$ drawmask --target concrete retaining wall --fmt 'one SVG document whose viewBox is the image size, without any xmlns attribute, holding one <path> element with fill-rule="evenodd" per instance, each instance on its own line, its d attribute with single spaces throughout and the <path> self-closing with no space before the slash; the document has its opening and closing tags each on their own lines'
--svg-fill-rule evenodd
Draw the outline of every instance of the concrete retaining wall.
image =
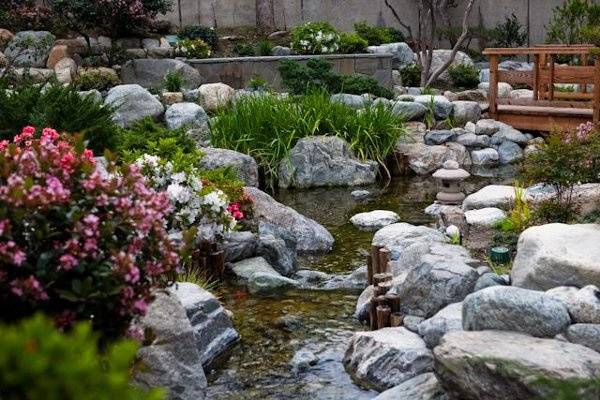
<svg viewBox="0 0 600 400">
<path fill-rule="evenodd" d="M 384 0 L 275 0 L 276 25 L 281 29 L 287 29 L 303 22 L 327 20 L 343 30 L 351 30 L 355 21 L 365 20 L 373 24 L 392 26 L 398 26 L 392 14 L 385 4 Z M 514 12 L 524 26 L 528 27 L 530 44 L 543 43 L 546 34 L 545 27 L 548 23 L 554 7 L 563 3 L 563 0 L 478 0 L 471 16 L 471 26 L 482 24 L 485 28 L 492 28 Z M 175 0 L 175 9 L 166 18 L 177 25 L 201 24 L 223 28 L 228 27 L 254 26 L 255 22 L 255 0 Z M 417 31 L 418 10 L 415 0 L 389 0 L 405 20 L 412 25 L 414 31 Z M 455 25 L 459 26 L 461 21 L 461 9 L 456 9 L 452 16 Z"/>
<path fill-rule="evenodd" d="M 207 83 L 223 82 L 237 89 L 246 87 L 246 85 L 252 78 L 261 77 L 267 81 L 274 89 L 281 90 L 281 78 L 278 68 L 281 60 L 296 60 L 304 63 L 312 57 L 318 57 L 326 59 L 333 64 L 335 71 L 347 75 L 358 73 L 369 75 L 376 78 L 384 87 L 392 88 L 392 54 L 358 54 L 355 55 L 294 56 L 272 57 L 254 57 L 187 60 L 189 64 L 198 70 Z"/>
</svg>

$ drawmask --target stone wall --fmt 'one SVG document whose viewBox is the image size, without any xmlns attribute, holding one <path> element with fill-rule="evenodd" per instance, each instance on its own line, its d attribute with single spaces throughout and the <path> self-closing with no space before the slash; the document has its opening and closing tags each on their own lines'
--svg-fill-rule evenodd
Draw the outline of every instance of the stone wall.
<svg viewBox="0 0 600 400">
<path fill-rule="evenodd" d="M 354 21 L 365 20 L 371 23 L 392 26 L 398 26 L 392 14 L 386 6 L 384 0 L 275 0 L 276 22 L 279 29 L 287 29 L 305 21 L 313 21 L 328 20 L 341 29 L 351 31 Z M 174 11 L 166 17 L 176 25 L 202 24 L 221 28 L 251 26 L 255 24 L 255 0 L 174 0 L 176 4 Z M 519 18 L 523 25 L 529 28 L 531 44 L 542 43 L 545 38 L 545 26 L 549 21 L 553 8 L 563 3 L 563 0 L 478 0 L 471 17 L 471 24 L 475 26 L 481 24 L 488 28 L 494 27 L 506 17 L 513 13 Z M 390 0 L 406 21 L 410 22 L 416 32 L 418 11 L 414 0 Z M 461 19 L 460 10 L 456 10 L 452 18 L 459 26 Z"/>
<path fill-rule="evenodd" d="M 282 89 L 281 84 L 281 78 L 278 67 L 281 60 L 297 60 L 304 63 L 313 56 L 281 56 L 279 57 L 254 57 L 211 59 L 189 60 L 188 63 L 198 70 L 207 83 L 223 82 L 237 89 L 244 88 L 251 79 L 257 77 L 262 77 L 276 90 Z M 328 60 L 337 72 L 348 75 L 355 73 L 366 74 L 376 78 L 384 87 L 392 88 L 392 56 L 388 54 L 357 54 L 355 55 L 332 55 L 318 56 Z"/>
</svg>

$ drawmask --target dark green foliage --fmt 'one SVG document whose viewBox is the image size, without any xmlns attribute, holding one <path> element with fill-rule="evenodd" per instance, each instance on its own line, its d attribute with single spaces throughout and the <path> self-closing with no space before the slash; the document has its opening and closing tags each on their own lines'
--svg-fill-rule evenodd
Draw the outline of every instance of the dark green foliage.
<svg viewBox="0 0 600 400">
<path fill-rule="evenodd" d="M 78 323 L 70 333 L 61 333 L 48 318 L 39 314 L 34 317 L 16 325 L 0 327 L 0 398 L 7 400 L 42 399 L 49 400 L 105 400 L 109 399 L 132 400 L 159 400 L 164 398 L 163 390 L 146 391 L 130 384 L 130 369 L 134 362 L 138 345 L 131 340 L 120 340 L 112 344 L 101 354 L 98 350 L 98 340 L 88 323 Z"/>
<path fill-rule="evenodd" d="M 367 22 L 362 21 L 354 24 L 354 28 L 356 33 L 362 38 L 367 41 L 369 46 L 379 45 L 392 42 L 394 38 L 391 32 L 388 28 L 369 25 Z"/>
<path fill-rule="evenodd" d="M 45 5 L 33 0 L 0 0 L 0 27 L 10 30 L 14 32 L 30 30 L 49 30 L 52 26 L 52 14 L 50 9 Z M 3 43 L 0 43 L 1 48 Z"/>
<path fill-rule="evenodd" d="M 250 44 L 245 42 L 242 42 L 235 45 L 233 50 L 234 54 L 240 57 L 250 57 L 255 56 L 255 50 L 254 46 Z"/>
<path fill-rule="evenodd" d="M 456 64 L 451 66 L 447 69 L 453 84 L 456 88 L 471 89 L 475 88 L 480 84 L 479 75 L 479 71 L 474 65 L 468 64 Z"/>
<path fill-rule="evenodd" d="M 271 56 L 272 54 L 273 48 L 273 44 L 266 40 L 262 40 L 264 41 L 259 41 L 256 46 L 256 55 L 261 56 Z"/>
<path fill-rule="evenodd" d="M 368 42 L 357 34 L 353 33 L 345 33 L 345 32 L 340 35 L 340 53 L 345 54 L 363 53 L 368 45 Z"/>
<path fill-rule="evenodd" d="M 182 73 L 178 71 L 173 70 L 166 73 L 164 77 L 164 87 L 166 91 L 171 92 L 181 92 L 182 88 L 185 83 L 185 79 Z"/>
<path fill-rule="evenodd" d="M 508 48 L 521 47 L 527 44 L 527 33 L 525 29 L 519 21 L 516 15 L 513 13 L 510 17 L 506 17 L 504 23 L 500 24 L 489 32 L 494 45 L 492 46 L 497 47 Z"/>
<path fill-rule="evenodd" d="M 381 97 L 392 98 L 393 94 L 390 90 L 381 86 L 374 78 L 363 75 L 357 74 L 349 76 L 340 75 L 332 71 L 332 65 L 324 59 L 310 59 L 305 65 L 293 60 L 282 61 L 279 68 L 282 78 L 283 85 L 295 94 L 305 94 L 317 89 L 324 89 L 332 93 L 338 93 L 342 92 L 352 94 L 360 94 L 369 93 Z"/>
<path fill-rule="evenodd" d="M 12 94 L 5 90 L 5 86 L 0 86 L 0 138 L 9 140 L 24 127 L 29 125 L 39 127 L 52 127 L 60 132 L 81 133 L 88 142 L 88 148 L 92 149 L 97 154 L 102 154 L 105 149 L 113 149 L 116 143 L 117 128 L 112 119 L 112 110 L 89 96 L 85 97 L 80 96 L 73 86 L 64 86 L 54 81 L 45 86 L 27 83 L 13 88 Z"/>
<path fill-rule="evenodd" d="M 109 89 L 120 84 L 120 80 L 114 75 L 110 74 L 97 70 L 92 70 L 81 74 L 78 76 L 74 84 L 79 91 L 86 91 L 93 90 L 104 91 Z"/>
<path fill-rule="evenodd" d="M 577 44 L 587 42 L 587 38 L 582 34 L 587 29 L 592 28 L 600 24 L 600 6 L 594 2 L 589 0 L 566 0 L 563 5 L 554 8 L 552 18 L 547 28 L 548 31 L 547 38 L 548 43 Z"/>
<path fill-rule="evenodd" d="M 420 64 L 412 64 L 410 65 L 404 66 L 399 70 L 403 86 L 408 87 L 416 87 L 420 86 L 421 78 L 421 74 L 422 70 Z"/>
<path fill-rule="evenodd" d="M 220 110 L 211 124 L 211 144 L 217 147 L 228 148 L 253 156 L 263 169 L 268 186 L 274 187 L 277 180 L 279 163 L 289 152 L 300 138 L 316 135 L 334 135 L 344 138 L 360 158 L 382 161 L 392 152 L 399 137 L 405 134 L 402 119 L 383 106 L 368 108 L 359 112 L 343 104 L 331 102 L 329 94 L 322 92 L 315 92 L 306 96 L 282 98 L 273 95 L 247 96 L 238 100 L 232 108 Z"/>
<path fill-rule="evenodd" d="M 213 50 L 217 48 L 218 44 L 218 37 L 217 33 L 214 28 L 201 25 L 195 25 L 191 26 L 187 26 L 183 28 L 179 31 L 178 36 L 181 39 L 189 39 L 193 40 L 197 39 L 201 39 L 210 46 Z"/>
<path fill-rule="evenodd" d="M 391 42 L 393 43 L 402 42 L 406 42 L 407 40 L 406 36 L 403 32 L 398 29 L 392 27 L 388 27 L 385 29 L 387 29 L 391 38 Z"/>
<path fill-rule="evenodd" d="M 600 396 L 600 379 L 574 379 L 564 380 L 544 377 L 537 379 L 535 383 L 543 387 L 546 392 L 543 398 L 539 398 L 539 400 L 571 400 L 598 399 Z"/>
</svg>

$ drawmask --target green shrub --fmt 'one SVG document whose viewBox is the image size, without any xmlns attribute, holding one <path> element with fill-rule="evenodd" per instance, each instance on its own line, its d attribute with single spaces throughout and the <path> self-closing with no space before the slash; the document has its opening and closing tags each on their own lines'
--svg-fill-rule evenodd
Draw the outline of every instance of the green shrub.
<svg viewBox="0 0 600 400">
<path fill-rule="evenodd" d="M 190 26 L 187 26 L 181 29 L 178 34 L 178 38 L 183 39 L 191 39 L 189 40 L 201 39 L 210 46 L 213 50 L 217 48 L 218 44 L 218 35 L 214 28 L 201 25 L 194 25 Z"/>
<path fill-rule="evenodd" d="M 310 59 L 305 65 L 293 60 L 282 61 L 279 68 L 282 78 L 283 85 L 295 94 L 304 94 L 309 93 L 317 89 L 324 89 L 332 93 L 338 93 L 342 92 L 352 94 L 360 94 L 369 93 L 381 97 L 392 98 L 393 94 L 390 90 L 381 86 L 374 78 L 363 75 L 357 74 L 349 76 L 340 75 L 332 71 L 332 64 L 322 59 Z"/>
<path fill-rule="evenodd" d="M 201 39 L 181 39 L 177 44 L 175 51 L 178 56 L 184 57 L 190 59 L 201 59 L 211 57 L 212 51 L 209 45 Z"/>
<path fill-rule="evenodd" d="M 250 57 L 255 56 L 255 48 L 251 44 L 244 42 L 240 42 L 242 43 L 237 43 L 234 47 L 233 51 L 236 56 L 243 57 Z"/>
<path fill-rule="evenodd" d="M 340 32 L 327 22 L 309 22 L 294 28 L 291 34 L 291 49 L 297 53 L 302 54 L 329 54 L 338 52 L 340 48 Z"/>
<path fill-rule="evenodd" d="M 421 74 L 422 70 L 420 64 L 412 64 L 401 67 L 399 71 L 401 78 L 403 86 L 408 87 L 419 87 L 421 82 Z"/>
<path fill-rule="evenodd" d="M 238 100 L 233 108 L 220 110 L 215 119 L 211 121 L 211 144 L 217 147 L 228 148 L 253 156 L 262 168 L 268 185 L 274 187 L 277 180 L 279 163 L 285 157 L 300 138 L 315 135 L 332 135 L 343 137 L 360 158 L 376 160 L 382 162 L 393 150 L 396 142 L 404 133 L 403 121 L 384 106 L 375 107 L 357 111 L 344 104 L 331 102 L 328 94 L 324 92 L 315 92 L 306 96 L 283 98 L 267 94 L 259 96 L 247 96 Z"/>
<path fill-rule="evenodd" d="M 256 46 L 256 55 L 261 56 L 271 56 L 273 51 L 273 44 L 268 41 L 264 40 L 259 42 L 258 42 Z"/>
<path fill-rule="evenodd" d="M 468 64 L 456 64 L 451 66 L 447 69 L 451 79 L 454 86 L 458 88 L 471 89 L 476 88 L 480 82 L 478 69 L 474 65 Z"/>
<path fill-rule="evenodd" d="M 111 345 L 101 355 L 98 350 L 98 340 L 87 323 L 78 323 L 71 332 L 65 334 L 58 331 L 50 320 L 40 314 L 17 325 L 0 327 L 0 398 L 7 400 L 28 399 L 63 400 L 78 400 L 84 398 L 90 400 L 118 399 L 123 400 L 157 400 L 165 398 L 162 390 L 145 391 L 130 384 L 130 369 L 134 361 L 138 345 L 128 340 L 121 340 Z"/>
<path fill-rule="evenodd" d="M 260 91 L 268 89 L 268 85 L 265 79 L 260 76 L 256 76 L 251 79 L 250 80 L 247 85 L 248 89 L 256 91 Z"/>
<path fill-rule="evenodd" d="M 505 17 L 504 23 L 500 24 L 490 31 L 490 36 L 493 42 L 494 47 L 508 48 L 521 47 L 527 44 L 527 33 L 525 29 L 519 21 L 516 15 L 514 13 L 509 17 Z"/>
<path fill-rule="evenodd" d="M 182 88 L 185 83 L 185 79 L 182 73 L 179 71 L 172 70 L 174 71 L 168 71 L 165 75 L 163 81 L 165 90 L 169 92 L 181 92 Z"/>
<path fill-rule="evenodd" d="M 342 54 L 346 54 L 363 53 L 368 45 L 368 42 L 357 34 L 355 33 L 347 33 L 343 32 L 340 37 L 340 51 Z"/>
<path fill-rule="evenodd" d="M 108 90 L 111 88 L 120 84 L 119 78 L 115 75 L 108 73 L 106 73 L 100 70 L 93 69 L 85 72 L 81 72 L 74 83 L 78 90 L 83 91 L 95 90 L 104 91 Z"/>
<path fill-rule="evenodd" d="M 394 39 L 389 28 L 372 26 L 366 22 L 362 21 L 354 24 L 354 28 L 356 33 L 362 38 L 367 41 L 369 46 L 375 46 L 387 43 L 392 43 Z"/>
<path fill-rule="evenodd" d="M 600 6 L 594 2 L 589 0 L 566 0 L 562 5 L 554 8 L 552 17 L 547 29 L 547 39 L 548 43 L 576 44 L 586 42 L 587 40 L 582 33 L 589 27 L 593 27 L 600 24 Z"/>
<path fill-rule="evenodd" d="M 30 125 L 42 127 L 52 127 L 61 132 L 76 133 L 82 133 L 88 143 L 88 147 L 98 154 L 102 154 L 105 149 L 114 149 L 118 129 L 112 120 L 112 112 L 111 108 L 95 100 L 91 96 L 81 97 L 73 86 L 64 86 L 54 81 L 44 86 L 28 83 L 14 87 L 12 92 L 5 90 L 7 86 L 0 83 L 0 138 L 9 140 L 24 127 Z"/>
<path fill-rule="evenodd" d="M 406 42 L 407 40 L 406 36 L 403 32 L 398 29 L 391 27 L 389 27 L 385 29 L 387 29 L 390 35 L 392 44 L 393 43 L 402 42 Z"/>
</svg>

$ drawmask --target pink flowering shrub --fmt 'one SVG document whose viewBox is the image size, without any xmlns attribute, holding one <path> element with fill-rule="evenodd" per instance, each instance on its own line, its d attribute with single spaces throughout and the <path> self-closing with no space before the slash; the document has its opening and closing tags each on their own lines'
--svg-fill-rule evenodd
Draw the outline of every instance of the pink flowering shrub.
<svg viewBox="0 0 600 400">
<path fill-rule="evenodd" d="M 130 165 L 106 177 L 96 170 L 92 152 L 77 143 L 70 143 L 53 129 L 44 129 L 40 139 L 34 139 L 34 128 L 28 127 L 11 142 L 0 141 L 0 305 L 0 316 L 6 320 L 20 318 L 37 310 L 42 310 L 54 315 L 59 325 L 69 325 L 75 320 L 90 319 L 96 328 L 110 336 L 123 333 L 133 317 L 144 314 L 151 296 L 151 289 L 166 283 L 165 276 L 176 269 L 179 263 L 175 247 L 169 239 L 163 223 L 172 208 L 166 193 L 158 192 L 148 186 L 137 165 Z"/>
</svg>

